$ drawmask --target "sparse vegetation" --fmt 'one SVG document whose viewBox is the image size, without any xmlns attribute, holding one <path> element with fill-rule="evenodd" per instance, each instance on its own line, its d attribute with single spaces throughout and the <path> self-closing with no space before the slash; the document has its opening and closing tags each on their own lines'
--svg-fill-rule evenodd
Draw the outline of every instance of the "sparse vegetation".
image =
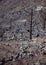
<svg viewBox="0 0 46 65">
<path fill-rule="evenodd" d="M 46 0 L 0 0 L 0 65 L 46 65 Z"/>
</svg>

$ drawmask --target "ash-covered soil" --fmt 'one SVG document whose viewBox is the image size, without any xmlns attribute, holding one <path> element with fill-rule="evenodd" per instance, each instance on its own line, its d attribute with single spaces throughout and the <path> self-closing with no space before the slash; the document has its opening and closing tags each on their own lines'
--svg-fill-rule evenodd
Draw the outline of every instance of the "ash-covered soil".
<svg viewBox="0 0 46 65">
<path fill-rule="evenodd" d="M 0 0 L 0 65 L 46 65 L 46 0 Z M 30 29 L 31 15 L 31 9 L 33 9 L 33 13 L 32 24 L 32 40 L 30 40 Z M 41 11 L 36 11 L 37 7 L 41 6 L 39 7 L 43 6 L 43 9 L 39 10 Z"/>
<path fill-rule="evenodd" d="M 10 40 L 17 40 L 17 41 L 21 40 L 25 41 L 23 40 L 29 40 L 30 36 L 30 28 L 31 14 L 31 7 L 33 9 L 33 13 L 32 24 L 32 36 L 35 37 L 40 37 L 41 38 L 46 37 L 46 9 L 43 8 L 46 7 L 46 1 L 44 0 L 22 0 L 24 1 L 20 0 L 3 0 L 1 1 L 0 2 L 0 40 L 5 40 L 3 41 L 7 40 L 5 41 Z M 43 6 L 43 7 L 42 11 L 36 11 L 36 8 L 39 6 Z M 43 31 L 44 23 L 44 18 L 45 20 L 45 28 Z"/>
</svg>

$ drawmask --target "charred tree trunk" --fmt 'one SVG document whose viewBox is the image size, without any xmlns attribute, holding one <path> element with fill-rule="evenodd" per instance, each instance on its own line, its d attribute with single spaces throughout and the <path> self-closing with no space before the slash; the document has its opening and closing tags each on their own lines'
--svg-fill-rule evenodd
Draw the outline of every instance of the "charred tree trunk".
<svg viewBox="0 0 46 65">
<path fill-rule="evenodd" d="M 32 21 L 33 13 L 33 9 L 31 9 L 31 16 L 30 27 L 30 39 L 32 39 Z"/>
<path fill-rule="evenodd" d="M 46 23 L 46 18 L 45 17 L 43 24 L 43 30 L 45 30 L 45 26 L 46 24 L 45 21 Z"/>
</svg>

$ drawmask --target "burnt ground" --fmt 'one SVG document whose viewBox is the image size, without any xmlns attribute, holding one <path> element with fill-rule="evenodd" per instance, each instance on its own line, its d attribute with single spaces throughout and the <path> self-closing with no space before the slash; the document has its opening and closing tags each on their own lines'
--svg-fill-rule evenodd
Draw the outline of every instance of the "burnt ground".
<svg viewBox="0 0 46 65">
<path fill-rule="evenodd" d="M 0 65 L 46 65 L 46 0 L 0 0 Z M 30 40 L 30 28 L 31 14 L 28 13 L 31 13 L 31 8 L 33 9 L 33 13 L 32 24 L 32 40 Z M 39 11 L 36 11 L 36 8 L 39 6 L 43 6 L 43 9 Z M 45 25 L 45 27 L 43 26 Z M 45 21 L 45 24 L 44 23 Z"/>
</svg>

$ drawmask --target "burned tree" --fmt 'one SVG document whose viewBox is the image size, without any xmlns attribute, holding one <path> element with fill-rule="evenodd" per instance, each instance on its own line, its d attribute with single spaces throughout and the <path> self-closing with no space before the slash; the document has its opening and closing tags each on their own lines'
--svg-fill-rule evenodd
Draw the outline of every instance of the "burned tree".
<svg viewBox="0 0 46 65">
<path fill-rule="evenodd" d="M 30 39 L 32 39 L 32 21 L 33 13 L 33 9 L 31 9 L 31 16 L 30 27 Z"/>
<path fill-rule="evenodd" d="M 43 20 L 44 18 L 43 25 L 43 30 L 45 30 L 46 22 L 46 12 L 43 12 L 44 16 Z"/>
<path fill-rule="evenodd" d="M 43 26 L 43 30 L 45 30 L 45 26 L 46 24 L 45 25 L 46 19 L 45 17 L 44 19 Z"/>
<path fill-rule="evenodd" d="M 26 10 L 24 10 L 25 12 L 29 14 L 30 18 L 30 30 L 28 30 L 30 33 L 30 41 L 32 38 L 32 25 L 33 13 L 33 9 L 31 7 L 31 12 L 29 12 Z"/>
<path fill-rule="evenodd" d="M 43 8 L 41 13 L 42 15 L 41 16 L 43 19 L 43 30 L 45 30 L 46 24 L 46 0 L 43 0 L 42 3 Z"/>
<path fill-rule="evenodd" d="M 43 30 L 45 30 L 46 24 L 46 12 L 44 8 L 43 9 L 42 11 L 41 9 L 40 15 L 43 20 Z"/>
</svg>

